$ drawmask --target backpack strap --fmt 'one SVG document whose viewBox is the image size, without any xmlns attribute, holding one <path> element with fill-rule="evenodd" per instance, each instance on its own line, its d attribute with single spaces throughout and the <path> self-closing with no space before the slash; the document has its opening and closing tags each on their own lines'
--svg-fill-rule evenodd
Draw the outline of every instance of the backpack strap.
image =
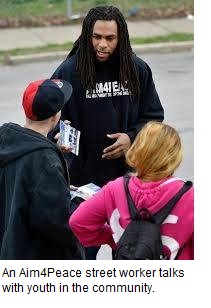
<svg viewBox="0 0 211 308">
<path fill-rule="evenodd" d="M 141 216 L 136 207 L 134 204 L 134 203 L 129 190 L 128 185 L 130 178 L 130 176 L 128 175 L 124 175 L 123 178 L 124 182 L 124 186 L 127 199 L 128 206 L 130 214 L 132 220 L 140 220 L 142 219 Z"/>
<path fill-rule="evenodd" d="M 192 187 L 193 183 L 190 181 L 186 181 L 182 187 L 180 189 L 167 203 L 160 211 L 153 215 L 153 221 L 158 224 L 161 224 L 169 214 L 175 205 L 180 199 L 183 195 L 185 193 Z"/>
</svg>

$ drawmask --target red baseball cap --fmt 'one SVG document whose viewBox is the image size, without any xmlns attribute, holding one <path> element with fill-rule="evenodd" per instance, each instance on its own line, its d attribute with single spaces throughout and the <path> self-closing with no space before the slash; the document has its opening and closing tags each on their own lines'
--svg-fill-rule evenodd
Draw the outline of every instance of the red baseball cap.
<svg viewBox="0 0 211 308">
<path fill-rule="evenodd" d="M 58 79 L 44 79 L 42 80 L 38 80 L 30 83 L 27 87 L 24 92 L 22 101 L 22 105 L 24 109 L 26 117 L 32 120 L 37 121 L 41 121 L 49 118 L 54 115 L 62 109 L 64 105 L 70 98 L 72 94 L 72 87 L 70 83 L 66 81 Z"/>
</svg>

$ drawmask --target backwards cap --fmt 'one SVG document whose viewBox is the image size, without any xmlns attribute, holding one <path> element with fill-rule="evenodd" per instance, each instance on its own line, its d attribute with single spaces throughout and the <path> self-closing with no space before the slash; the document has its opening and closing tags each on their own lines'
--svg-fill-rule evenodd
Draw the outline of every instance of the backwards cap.
<svg viewBox="0 0 211 308">
<path fill-rule="evenodd" d="M 54 115 L 61 110 L 66 102 L 70 99 L 72 92 L 72 87 L 70 83 L 66 81 L 57 79 L 43 79 L 45 80 L 40 80 L 32 82 L 28 85 L 24 92 L 23 96 L 22 105 L 24 109 L 26 117 L 32 120 L 37 121 L 41 121 L 49 118 Z"/>
</svg>

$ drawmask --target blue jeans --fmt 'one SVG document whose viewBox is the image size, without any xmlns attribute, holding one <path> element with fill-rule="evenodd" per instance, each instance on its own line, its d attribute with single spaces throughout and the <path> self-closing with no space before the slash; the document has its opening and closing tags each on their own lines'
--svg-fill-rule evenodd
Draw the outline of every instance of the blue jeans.
<svg viewBox="0 0 211 308">
<path fill-rule="evenodd" d="M 86 247 L 85 250 L 85 259 L 88 260 L 96 260 L 96 257 L 98 252 L 100 248 L 100 246 L 96 246 L 98 247 Z"/>
</svg>

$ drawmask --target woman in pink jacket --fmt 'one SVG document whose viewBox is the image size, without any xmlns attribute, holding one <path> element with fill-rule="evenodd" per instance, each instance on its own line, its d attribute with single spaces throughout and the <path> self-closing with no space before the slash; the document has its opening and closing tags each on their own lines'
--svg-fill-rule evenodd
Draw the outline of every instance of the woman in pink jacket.
<svg viewBox="0 0 211 308">
<path fill-rule="evenodd" d="M 157 212 L 177 193 L 184 183 L 181 179 L 174 177 L 174 173 L 182 161 L 182 149 L 180 137 L 175 129 L 163 123 L 155 122 L 150 121 L 146 124 L 139 133 L 131 147 L 126 154 L 126 162 L 136 171 L 131 177 L 128 185 L 130 193 L 138 210 L 145 208 L 152 214 Z M 97 194 L 88 200 L 82 203 L 70 218 L 69 223 L 72 230 L 83 245 L 87 247 L 92 246 L 99 246 L 103 244 L 108 244 L 114 250 L 124 230 L 130 221 L 130 218 L 122 176 L 104 186 Z M 171 259 L 189 260 L 194 258 L 194 196 L 193 187 L 185 193 L 174 207 L 172 211 L 161 225 L 161 230 L 163 249 L 164 255 Z"/>
</svg>

